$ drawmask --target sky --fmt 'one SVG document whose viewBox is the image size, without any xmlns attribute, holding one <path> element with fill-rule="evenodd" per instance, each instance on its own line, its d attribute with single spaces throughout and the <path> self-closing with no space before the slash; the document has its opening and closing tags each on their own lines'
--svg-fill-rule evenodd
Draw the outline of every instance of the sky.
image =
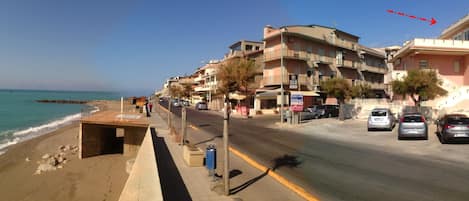
<svg viewBox="0 0 469 201">
<path fill-rule="evenodd" d="M 287 25 L 302 25 L 315 24 L 333 27 L 360 37 L 360 43 L 370 47 L 380 47 L 400 44 L 413 38 L 435 38 L 447 27 L 469 13 L 469 0 L 426 0 L 346 0 L 303 0 L 238 0 L 234 1 L 214 0 L 183 1 L 173 0 L 32 0 L 0 0 L 0 89 L 37 89 L 61 90 L 112 91 L 133 93 L 137 95 L 148 94 L 160 88 L 166 79 L 172 76 L 192 74 L 196 68 L 213 59 L 221 59 L 230 45 L 240 40 L 262 40 L 263 26 L 270 25 L 277 27 Z M 386 12 L 389 9 L 424 18 L 434 17 L 437 21 L 436 25 Z"/>
</svg>

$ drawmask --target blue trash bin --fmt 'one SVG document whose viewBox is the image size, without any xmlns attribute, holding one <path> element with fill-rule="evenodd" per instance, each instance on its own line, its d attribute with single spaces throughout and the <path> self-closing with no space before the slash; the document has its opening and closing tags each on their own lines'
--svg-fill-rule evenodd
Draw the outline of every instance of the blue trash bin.
<svg viewBox="0 0 469 201">
<path fill-rule="evenodd" d="M 206 167 L 209 171 L 211 170 L 215 170 L 216 168 L 216 149 L 214 145 L 209 145 L 206 149 Z"/>
</svg>

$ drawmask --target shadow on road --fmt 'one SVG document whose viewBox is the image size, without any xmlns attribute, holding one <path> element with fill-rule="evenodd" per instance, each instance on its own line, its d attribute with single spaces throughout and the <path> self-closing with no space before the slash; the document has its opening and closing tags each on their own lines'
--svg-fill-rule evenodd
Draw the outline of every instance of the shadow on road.
<svg viewBox="0 0 469 201">
<path fill-rule="evenodd" d="M 274 165 L 272 169 L 274 171 L 279 168 L 283 166 L 286 166 L 290 168 L 295 168 L 302 163 L 298 160 L 298 157 L 296 156 L 285 154 L 284 156 L 275 158 L 273 161 L 274 163 Z"/>
<path fill-rule="evenodd" d="M 165 142 L 163 137 L 158 137 L 156 132 L 154 128 L 151 128 L 151 134 L 153 142 L 153 147 L 155 151 L 155 155 L 157 163 L 158 172 L 160 179 L 161 188 L 163 195 L 164 200 L 184 200 L 191 201 L 192 199 L 177 168 L 173 159 Z"/>
<path fill-rule="evenodd" d="M 251 185 L 255 183 L 267 175 L 268 175 L 269 171 L 274 171 L 279 168 L 285 166 L 290 168 L 294 168 L 298 167 L 301 163 L 298 159 L 298 157 L 296 156 L 286 154 L 282 156 L 274 159 L 273 160 L 274 164 L 272 168 L 268 168 L 265 172 L 260 175 L 249 180 L 239 186 L 236 187 L 232 189 L 230 189 L 230 195 L 233 195 L 245 189 Z M 230 171 L 230 178 L 232 176 Z"/>
</svg>

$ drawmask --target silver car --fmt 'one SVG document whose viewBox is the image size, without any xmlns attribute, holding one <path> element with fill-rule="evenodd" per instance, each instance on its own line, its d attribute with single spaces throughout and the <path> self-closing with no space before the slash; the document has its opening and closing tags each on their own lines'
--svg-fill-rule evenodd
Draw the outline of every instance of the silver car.
<svg viewBox="0 0 469 201">
<path fill-rule="evenodd" d="M 444 116 L 438 120 L 437 121 L 437 132 L 439 135 L 440 139 L 443 144 L 447 143 L 451 141 L 460 141 L 469 142 L 469 117 L 459 114 L 450 114 Z"/>
<path fill-rule="evenodd" d="M 375 129 L 384 129 L 389 130 L 391 131 L 395 125 L 395 119 L 393 113 L 387 108 L 376 108 L 372 110 L 368 119 L 367 128 L 368 126 L 368 131 Z"/>
<path fill-rule="evenodd" d="M 398 139 L 401 140 L 405 138 L 421 138 L 425 140 L 428 140 L 428 127 L 425 118 L 422 114 L 418 113 L 409 113 L 402 115 L 399 122 L 398 135 Z"/>
</svg>

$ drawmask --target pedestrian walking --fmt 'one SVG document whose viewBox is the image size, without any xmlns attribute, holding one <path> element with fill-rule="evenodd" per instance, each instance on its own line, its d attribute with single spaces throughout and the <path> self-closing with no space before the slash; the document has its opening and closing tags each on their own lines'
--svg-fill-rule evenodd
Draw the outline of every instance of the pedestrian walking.
<svg viewBox="0 0 469 201">
<path fill-rule="evenodd" d="M 149 106 L 150 114 L 152 111 L 153 105 L 150 101 Z"/>
<path fill-rule="evenodd" d="M 149 117 L 151 116 L 149 110 L 148 105 L 148 101 L 146 101 L 144 107 L 145 105 L 146 116 Z"/>
</svg>

